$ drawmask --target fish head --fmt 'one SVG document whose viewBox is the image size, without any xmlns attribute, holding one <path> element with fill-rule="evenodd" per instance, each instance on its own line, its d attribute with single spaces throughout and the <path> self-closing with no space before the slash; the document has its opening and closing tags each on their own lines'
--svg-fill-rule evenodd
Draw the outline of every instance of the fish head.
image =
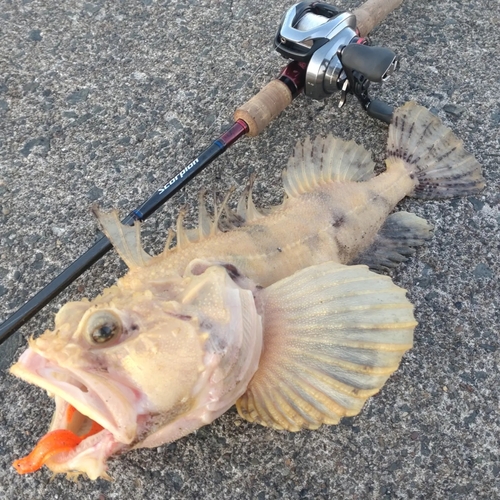
<svg viewBox="0 0 500 500">
<path fill-rule="evenodd" d="M 158 279 L 156 273 L 130 273 L 92 301 L 70 302 L 62 307 L 55 318 L 55 328 L 29 341 L 29 347 L 11 369 L 11 373 L 42 388 L 55 397 L 56 409 L 49 431 L 69 430 L 86 438 L 69 452 L 55 454 L 44 462 L 54 472 L 84 472 L 92 479 L 105 475 L 106 459 L 114 453 L 131 448 L 154 447 L 175 440 L 212 421 L 228 409 L 243 393 L 257 368 L 262 346 L 262 325 L 255 301 L 255 288 L 248 280 L 236 279 L 233 267 L 196 260 L 190 264 L 183 275 L 174 274 Z M 99 430 L 89 435 L 89 427 Z"/>
</svg>

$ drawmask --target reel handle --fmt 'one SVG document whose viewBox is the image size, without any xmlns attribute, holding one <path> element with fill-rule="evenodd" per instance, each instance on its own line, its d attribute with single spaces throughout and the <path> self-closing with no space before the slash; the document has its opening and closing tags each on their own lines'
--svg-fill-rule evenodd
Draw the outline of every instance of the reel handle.
<svg viewBox="0 0 500 500">
<path fill-rule="evenodd" d="M 362 5 L 353 11 L 353 13 L 356 17 L 357 25 L 357 29 L 359 30 L 360 36 L 365 37 L 389 15 L 392 11 L 396 9 L 402 4 L 403 0 L 368 0 Z"/>
<path fill-rule="evenodd" d="M 397 67 L 397 58 L 395 53 L 391 50 L 387 48 L 357 44 L 349 44 L 342 49 L 341 58 L 343 66 L 350 69 L 361 73 L 372 82 L 384 82 Z"/>
</svg>

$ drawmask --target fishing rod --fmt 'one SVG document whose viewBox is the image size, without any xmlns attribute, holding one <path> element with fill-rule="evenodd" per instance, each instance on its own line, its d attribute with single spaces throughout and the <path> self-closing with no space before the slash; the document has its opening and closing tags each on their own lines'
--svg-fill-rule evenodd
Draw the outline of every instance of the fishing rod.
<svg viewBox="0 0 500 500">
<path fill-rule="evenodd" d="M 275 48 L 283 57 L 292 60 L 281 72 L 277 79 L 272 81 L 234 113 L 234 124 L 206 148 L 201 154 L 155 192 L 141 205 L 122 220 L 122 224 L 133 225 L 135 221 L 144 221 L 208 165 L 244 135 L 255 137 L 301 93 L 314 99 L 324 99 L 340 92 L 339 108 L 345 104 L 348 94 L 355 96 L 369 116 L 390 124 L 393 108 L 384 102 L 370 99 L 368 91 L 371 82 L 384 82 L 398 68 L 398 60 L 393 51 L 387 48 L 371 46 L 366 36 L 394 10 L 401 5 L 403 0 L 369 0 L 351 13 L 343 11 L 329 4 L 308 0 L 295 4 L 284 15 L 274 41 Z M 0 326 L 0 345 L 78 277 L 109 251 L 112 247 L 108 238 L 103 236 L 89 249 L 5 321 Z"/>
</svg>

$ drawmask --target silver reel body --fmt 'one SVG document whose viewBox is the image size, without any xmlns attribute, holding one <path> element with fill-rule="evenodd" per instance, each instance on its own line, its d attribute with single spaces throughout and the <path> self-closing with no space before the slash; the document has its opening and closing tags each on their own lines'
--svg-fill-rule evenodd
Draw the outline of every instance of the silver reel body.
<svg viewBox="0 0 500 500">
<path fill-rule="evenodd" d="M 296 60 L 296 52 L 291 50 L 301 47 L 308 49 L 312 49 L 316 40 L 326 41 L 310 54 L 306 74 L 306 78 L 304 91 L 306 96 L 319 100 L 330 96 L 343 86 L 338 83 L 346 77 L 342 78 L 343 66 L 338 55 L 341 48 L 359 39 L 356 30 L 356 17 L 350 13 L 339 13 L 335 15 L 333 11 L 329 11 L 335 16 L 330 18 L 312 12 L 313 2 L 301 2 L 288 10 L 283 19 L 279 32 L 279 40 L 282 49 L 286 47 L 286 51 L 280 50 L 282 54 Z"/>
<path fill-rule="evenodd" d="M 275 39 L 275 49 L 285 57 L 307 65 L 304 86 L 305 95 L 317 100 L 326 98 L 339 91 L 341 92 L 340 108 L 344 104 L 348 93 L 355 95 L 369 114 L 388 123 L 393 109 L 380 101 L 371 101 L 367 93 L 370 82 L 385 82 L 398 67 L 398 59 L 392 50 L 386 48 L 369 46 L 367 39 L 360 37 L 356 29 L 356 16 L 348 12 L 342 12 L 335 7 L 325 3 L 308 0 L 296 4 L 288 10 L 284 16 Z"/>
</svg>

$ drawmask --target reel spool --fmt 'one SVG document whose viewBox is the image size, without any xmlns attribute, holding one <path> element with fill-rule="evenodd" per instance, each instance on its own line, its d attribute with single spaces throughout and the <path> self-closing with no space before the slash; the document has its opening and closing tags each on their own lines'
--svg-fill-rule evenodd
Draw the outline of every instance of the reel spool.
<svg viewBox="0 0 500 500">
<path fill-rule="evenodd" d="M 371 100 L 367 94 L 371 82 L 381 83 L 387 81 L 391 74 L 398 69 L 399 62 L 395 53 L 387 48 L 370 46 L 367 38 L 360 37 L 356 27 L 356 16 L 348 12 L 343 12 L 331 5 L 325 3 L 312 1 L 302 1 L 289 9 L 284 16 L 274 41 L 275 48 L 284 57 L 306 65 L 304 92 L 306 96 L 318 100 L 329 97 L 337 92 L 341 93 L 339 108 L 344 105 L 348 93 L 355 95 L 369 115 L 390 124 L 393 108 L 380 100 Z"/>
</svg>

